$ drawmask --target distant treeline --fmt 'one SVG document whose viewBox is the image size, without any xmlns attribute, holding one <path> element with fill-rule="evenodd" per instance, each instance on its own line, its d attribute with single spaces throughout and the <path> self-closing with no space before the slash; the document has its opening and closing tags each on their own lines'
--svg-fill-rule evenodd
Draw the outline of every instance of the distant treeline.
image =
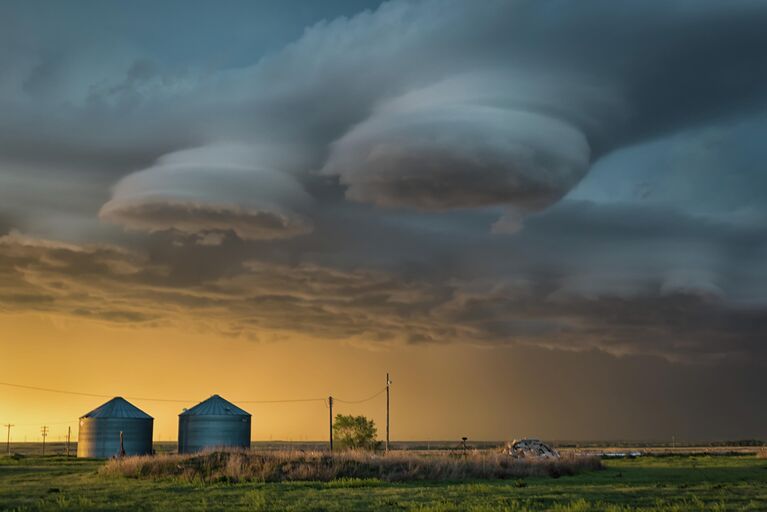
<svg viewBox="0 0 767 512">
<path fill-rule="evenodd" d="M 741 440 L 731 440 L 700 442 L 691 442 L 649 441 L 595 441 L 575 442 L 571 441 L 563 442 L 552 442 L 551 445 L 560 448 L 596 448 L 619 447 L 646 447 L 648 448 L 657 447 L 756 447 L 767 446 L 767 442 L 756 439 L 743 439 Z"/>
</svg>

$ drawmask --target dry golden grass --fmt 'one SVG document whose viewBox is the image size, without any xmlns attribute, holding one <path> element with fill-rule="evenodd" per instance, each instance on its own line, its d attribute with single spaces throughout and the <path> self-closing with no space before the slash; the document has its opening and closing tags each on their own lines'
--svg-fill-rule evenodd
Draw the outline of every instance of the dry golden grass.
<svg viewBox="0 0 767 512">
<path fill-rule="evenodd" d="M 759 447 L 757 450 L 757 457 L 760 458 L 767 458 L 767 447 Z"/>
<path fill-rule="evenodd" d="M 198 454 L 141 456 L 110 460 L 101 470 L 101 474 L 150 479 L 175 478 L 187 481 L 216 482 L 224 481 L 233 482 L 247 481 L 270 482 L 293 481 L 330 481 L 340 479 L 377 479 L 385 481 L 458 481 L 476 479 L 504 479 L 537 476 L 559 477 L 602 468 L 601 460 L 597 457 L 569 455 L 558 459 L 525 460 L 515 459 L 503 454 L 486 452 L 430 456 L 396 452 L 384 455 L 367 452 L 344 452 L 331 455 L 326 452 L 222 450 Z"/>
</svg>

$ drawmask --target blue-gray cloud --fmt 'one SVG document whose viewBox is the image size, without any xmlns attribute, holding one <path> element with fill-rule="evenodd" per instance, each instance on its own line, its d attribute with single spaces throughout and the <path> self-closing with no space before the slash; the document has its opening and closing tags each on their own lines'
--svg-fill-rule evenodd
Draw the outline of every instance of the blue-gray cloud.
<svg viewBox="0 0 767 512">
<path fill-rule="evenodd" d="M 301 186 L 292 176 L 260 165 L 268 164 L 267 152 L 250 147 L 223 145 L 204 147 L 181 151 L 164 156 L 153 166 L 125 177 L 115 186 L 112 199 L 102 207 L 99 214 L 102 219 L 136 230 L 153 232 L 172 230 L 188 234 L 202 235 L 231 231 L 243 240 L 284 238 L 303 234 L 311 230 L 311 223 L 301 212 L 309 208 L 311 199 Z"/>
<path fill-rule="evenodd" d="M 767 8 L 762 2 L 664 1 L 628 2 L 491 1 L 479 2 L 393 1 L 365 10 L 353 3 L 273 7 L 233 4 L 232 13 L 209 10 L 202 4 L 77 4 L 54 23 L 41 4 L 3 4 L 0 25 L 0 232 L 25 231 L 3 239 L 4 302 L 55 311 L 108 319 L 148 313 L 139 298 L 152 296 L 151 321 L 163 321 L 163 303 L 174 313 L 186 308 L 222 321 L 229 333 L 290 329 L 337 338 L 525 343 L 580 350 L 597 348 L 616 354 L 653 354 L 679 360 L 761 355 L 767 307 L 764 231 L 767 219 L 763 198 L 766 68 L 762 65 Z M 103 264 L 104 243 L 129 247 L 131 256 L 112 256 Z M 32 244 L 33 238 L 70 240 L 72 245 Z M 124 20 L 150 17 L 148 27 L 135 28 Z M 110 316 L 110 295 L 123 307 Z M 83 10 L 102 23 L 83 23 Z M 256 19 L 269 36 L 247 26 Z M 189 24 L 174 21 L 184 12 Z"/>
</svg>

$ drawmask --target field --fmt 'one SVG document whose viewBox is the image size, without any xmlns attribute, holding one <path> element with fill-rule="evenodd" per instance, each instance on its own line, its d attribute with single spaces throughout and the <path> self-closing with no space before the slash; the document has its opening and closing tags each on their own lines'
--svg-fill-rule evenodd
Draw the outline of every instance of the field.
<svg viewBox="0 0 767 512">
<path fill-rule="evenodd" d="M 694 455 L 657 456 L 604 460 L 606 469 L 557 478 L 538 476 L 501 480 L 474 480 L 454 482 L 422 482 L 392 483 L 370 478 L 348 478 L 326 482 L 238 483 L 204 483 L 176 478 L 136 479 L 104 474 L 104 461 L 82 460 L 55 455 L 43 457 L 36 455 L 14 458 L 0 457 L 0 510 L 202 510 L 307 511 L 380 510 L 403 511 L 521 511 L 525 510 L 582 511 L 626 511 L 630 510 L 683 511 L 767 510 L 767 460 L 753 455 Z M 61 446 L 52 446 L 54 454 Z"/>
</svg>

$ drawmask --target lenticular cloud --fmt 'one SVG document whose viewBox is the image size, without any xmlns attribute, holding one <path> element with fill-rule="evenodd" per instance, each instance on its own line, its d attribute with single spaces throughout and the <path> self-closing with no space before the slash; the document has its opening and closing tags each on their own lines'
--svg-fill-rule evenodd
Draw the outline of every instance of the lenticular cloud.
<svg viewBox="0 0 767 512">
<path fill-rule="evenodd" d="M 454 78 L 408 94 L 383 104 L 368 118 L 335 142 L 323 173 L 337 176 L 347 188 L 348 199 L 390 207 L 410 207 L 426 210 L 441 210 L 509 204 L 522 211 L 540 210 L 559 200 L 586 174 L 590 163 L 589 131 L 594 131 L 606 121 L 606 113 L 620 111 L 620 102 L 615 100 L 610 109 L 599 107 L 614 99 L 603 91 L 575 85 L 564 91 L 555 87 L 538 87 L 530 78 L 497 73 L 486 75 Z"/>
<path fill-rule="evenodd" d="M 156 165 L 128 176 L 118 183 L 109 202 L 101 208 L 100 218 L 121 225 L 130 230 L 153 232 L 171 230 L 187 234 L 204 236 L 229 231 L 246 240 L 287 238 L 310 232 L 312 228 L 310 221 L 301 213 L 309 206 L 310 199 L 299 183 L 289 174 L 257 165 L 258 155 L 252 150 L 239 146 L 218 146 L 214 145 L 176 152 L 160 159 Z M 218 239 L 208 236 L 204 239 L 208 241 Z"/>
</svg>

